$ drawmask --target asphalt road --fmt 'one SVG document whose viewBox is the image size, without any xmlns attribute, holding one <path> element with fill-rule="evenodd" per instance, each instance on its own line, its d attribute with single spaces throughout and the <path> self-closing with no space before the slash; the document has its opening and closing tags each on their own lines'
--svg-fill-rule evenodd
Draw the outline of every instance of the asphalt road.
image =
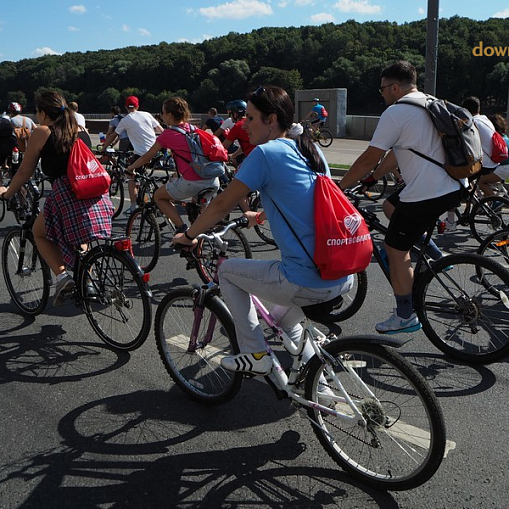
<svg viewBox="0 0 509 509">
<path fill-rule="evenodd" d="M 426 485 L 408 492 L 387 493 L 374 491 L 352 480 L 331 461 L 320 446 L 308 422 L 297 415 L 285 401 L 278 401 L 265 383 L 257 379 L 247 380 L 235 400 L 218 408 L 206 408 L 188 400 L 172 382 L 157 354 L 153 333 L 140 349 L 129 354 L 111 351 L 96 338 L 85 316 L 72 305 L 57 309 L 50 307 L 34 320 L 18 315 L 2 282 L 0 289 L 2 328 L 0 335 L 0 426 L 3 431 L 0 458 L 0 509 L 124 508 L 338 508 L 508 508 L 509 481 L 505 424 L 509 421 L 507 398 L 509 369 L 506 362 L 476 368 L 453 363 L 434 348 L 421 331 L 400 350 L 422 372 L 436 392 L 445 414 L 450 450 L 437 473 Z M 374 333 L 373 323 L 386 318 L 394 305 L 390 288 L 375 263 L 368 268 L 369 294 L 359 313 L 343 324 L 343 335 Z M 199 281 L 197 277 L 169 247 L 169 236 L 164 234 L 163 255 L 151 277 L 155 309 L 162 296 L 173 287 Z M 439 240 L 449 252 L 460 252 L 474 248 L 467 229 L 452 237 L 441 236 Z M 260 242 L 253 232 L 248 231 L 255 258 L 275 258 L 279 253 Z M 0 242 L 13 223 L 10 214 L 0 225 Z M 119 232 L 126 226 L 122 217 L 114 225 Z"/>
</svg>

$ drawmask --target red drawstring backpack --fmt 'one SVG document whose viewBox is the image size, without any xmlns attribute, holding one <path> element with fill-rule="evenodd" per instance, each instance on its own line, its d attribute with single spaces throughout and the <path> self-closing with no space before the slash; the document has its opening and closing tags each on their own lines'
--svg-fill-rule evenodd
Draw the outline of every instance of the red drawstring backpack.
<svg viewBox="0 0 509 509">
<path fill-rule="evenodd" d="M 86 199 L 97 198 L 108 192 L 111 180 L 109 175 L 99 161 L 82 140 L 78 138 L 73 145 L 68 162 L 67 173 L 71 186 L 72 190 L 78 199 Z"/>
<path fill-rule="evenodd" d="M 362 216 L 343 193 L 332 179 L 326 176 L 317 175 L 314 193 L 315 247 L 313 260 L 323 280 L 333 280 L 365 270 L 371 261 L 372 253 L 372 240 L 367 226 Z"/>
</svg>

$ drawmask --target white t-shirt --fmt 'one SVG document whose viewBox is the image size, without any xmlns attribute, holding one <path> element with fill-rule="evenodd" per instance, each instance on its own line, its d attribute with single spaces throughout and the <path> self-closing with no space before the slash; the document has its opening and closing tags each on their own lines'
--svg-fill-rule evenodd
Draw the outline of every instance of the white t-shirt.
<svg viewBox="0 0 509 509">
<path fill-rule="evenodd" d="M 156 137 L 154 129 L 161 126 L 158 122 L 150 113 L 142 111 L 135 111 L 130 113 L 120 121 L 115 131 L 120 136 L 125 130 L 133 147 L 135 154 L 140 156 L 145 154 L 153 145 L 156 141 Z"/>
<path fill-rule="evenodd" d="M 482 164 L 483 168 L 496 168 L 499 164 L 492 161 L 491 156 L 493 148 L 492 137 L 495 129 L 491 121 L 484 115 L 474 115 L 473 118 L 474 122 L 477 127 L 479 131 L 481 140 L 481 144 L 483 151 L 483 160 Z"/>
<path fill-rule="evenodd" d="M 411 148 L 439 162 L 445 162 L 445 153 L 438 132 L 434 126 L 426 109 L 406 104 L 393 104 L 383 112 L 370 144 L 372 146 L 386 151 L 392 148 L 396 157 L 401 174 L 406 185 L 400 195 L 401 202 L 414 202 L 432 199 L 451 193 L 459 189 L 458 181 L 450 177 L 444 169 L 414 153 L 409 150 Z M 421 92 L 412 92 L 404 97 L 420 98 L 426 96 Z M 465 187 L 468 183 L 464 178 L 462 182 Z"/>
</svg>

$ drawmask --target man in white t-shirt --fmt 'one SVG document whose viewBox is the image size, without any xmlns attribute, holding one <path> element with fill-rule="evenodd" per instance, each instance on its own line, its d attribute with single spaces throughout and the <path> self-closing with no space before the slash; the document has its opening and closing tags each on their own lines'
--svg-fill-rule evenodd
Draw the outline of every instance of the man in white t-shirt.
<svg viewBox="0 0 509 509">
<path fill-rule="evenodd" d="M 381 333 L 413 332 L 421 327 L 413 308 L 412 290 L 414 278 L 410 255 L 410 250 L 434 224 L 440 215 L 459 204 L 466 181 L 459 182 L 448 175 L 444 169 L 411 151 L 413 149 L 440 162 L 445 162 L 445 154 L 440 137 L 425 109 L 407 104 L 397 104 L 398 100 L 406 96 L 417 98 L 425 96 L 417 88 L 417 74 L 414 66 L 407 61 L 400 61 L 384 69 L 381 74 L 380 93 L 389 107 L 383 113 L 369 146 L 354 163 L 340 183 L 342 190 L 353 186 L 374 169 L 388 150 L 392 149 L 406 186 L 399 193 L 395 193 L 387 200 L 392 207 L 385 243 L 390 269 L 391 282 L 396 300 L 396 308 L 388 320 L 376 324 L 376 330 Z"/>
<path fill-rule="evenodd" d="M 155 118 L 150 113 L 138 110 L 139 106 L 139 99 L 135 96 L 128 96 L 126 100 L 125 106 L 128 113 L 119 123 L 115 130 L 107 136 L 103 145 L 103 153 L 109 145 L 115 141 L 116 137 L 121 135 L 126 132 L 133 148 L 134 156 L 130 164 L 150 150 L 156 140 L 156 133 L 159 134 L 163 132 L 163 128 Z M 131 203 L 130 207 L 123 213 L 130 215 L 136 207 L 136 200 L 137 192 L 133 174 L 129 180 L 128 186 Z"/>
</svg>

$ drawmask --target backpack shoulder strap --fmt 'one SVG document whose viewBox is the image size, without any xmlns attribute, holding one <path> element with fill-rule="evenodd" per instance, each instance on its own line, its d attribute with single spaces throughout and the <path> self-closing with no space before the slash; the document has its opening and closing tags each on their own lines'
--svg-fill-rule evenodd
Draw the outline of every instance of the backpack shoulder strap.
<svg viewBox="0 0 509 509">
<path fill-rule="evenodd" d="M 172 130 L 179 132 L 181 134 L 185 135 L 188 133 L 185 130 L 177 126 L 173 125 L 169 127 Z"/>
<path fill-rule="evenodd" d="M 181 159 L 188 164 L 192 163 L 192 158 L 191 160 L 184 157 L 179 153 L 173 149 L 172 150 L 172 154 L 173 154 Z M 187 132 L 183 129 L 177 126 L 173 125 L 168 127 L 170 128 L 169 129 L 176 131 L 185 136 L 187 135 Z"/>
</svg>

